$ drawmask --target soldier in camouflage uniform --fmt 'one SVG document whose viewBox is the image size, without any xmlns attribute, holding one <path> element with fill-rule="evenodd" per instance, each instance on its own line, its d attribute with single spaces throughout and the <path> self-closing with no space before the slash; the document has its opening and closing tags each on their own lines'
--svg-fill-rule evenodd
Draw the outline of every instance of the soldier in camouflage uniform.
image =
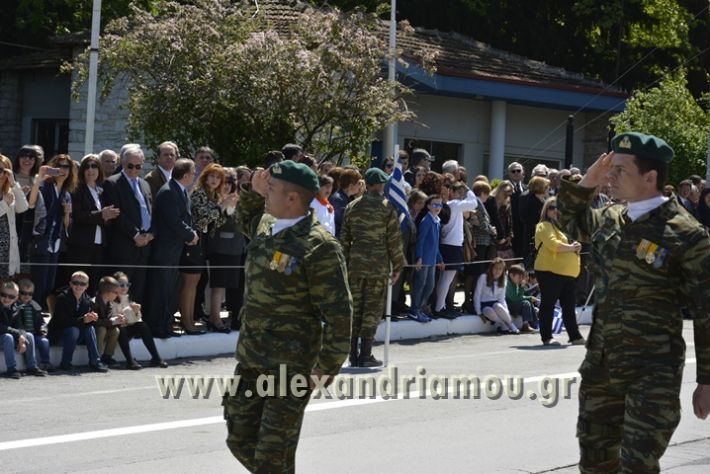
<svg viewBox="0 0 710 474">
<path fill-rule="evenodd" d="M 313 385 L 310 375 L 321 377 L 326 387 L 339 371 L 347 355 L 352 313 L 352 298 L 348 287 L 345 261 L 339 244 L 309 210 L 309 205 L 319 188 L 317 176 L 307 166 L 288 160 L 271 166 L 269 171 L 257 172 L 252 181 L 253 191 L 242 190 L 237 212 L 240 223 L 250 240 L 246 265 L 246 293 L 241 315 L 242 325 L 236 352 L 238 363 L 235 373 L 241 378 L 237 392 L 224 398 L 224 413 L 228 429 L 227 445 L 237 459 L 252 473 L 292 473 L 295 469 L 295 454 L 304 413 Z M 271 396 L 257 396 L 258 377 L 271 374 L 275 379 L 274 387 L 290 387 L 296 376 L 308 379 L 306 394 L 299 396 L 291 390 Z M 287 366 L 287 381 L 282 381 L 281 364 Z"/>
<path fill-rule="evenodd" d="M 350 286 L 353 296 L 353 323 L 349 361 L 352 367 L 375 367 L 383 364 L 372 355 L 372 345 L 378 324 L 384 312 L 387 284 L 396 282 L 404 265 L 402 242 L 397 211 L 383 196 L 384 184 L 389 177 L 379 168 L 370 168 L 365 174 L 367 193 L 349 204 L 346 209 L 340 237 L 346 259 Z M 358 354 L 358 337 L 360 345 Z"/>
<path fill-rule="evenodd" d="M 687 305 L 693 313 L 697 366 L 697 388 L 693 396 L 695 415 L 704 419 L 710 409 L 710 239 L 706 231 L 674 198 L 664 198 L 662 192 L 673 151 L 662 139 L 638 133 L 622 133 L 612 140 L 613 152 L 601 156 L 578 185 L 564 180 L 558 198 L 559 222 L 574 238 L 590 242 L 595 269 L 597 301 L 585 359 L 579 370 L 582 378 L 579 394 L 580 407 L 577 430 L 580 446 L 580 471 L 584 473 L 621 472 L 650 473 L 659 471 L 659 461 L 680 419 L 679 395 L 685 357 L 685 344 L 682 337 L 683 321 L 680 308 Z M 597 210 L 590 207 L 596 188 L 608 182 L 616 199 L 629 202 Z"/>
</svg>

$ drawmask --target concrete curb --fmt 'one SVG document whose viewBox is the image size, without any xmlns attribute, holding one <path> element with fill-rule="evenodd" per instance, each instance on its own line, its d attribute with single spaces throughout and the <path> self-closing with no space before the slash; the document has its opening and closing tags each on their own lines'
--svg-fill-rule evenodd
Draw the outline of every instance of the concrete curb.
<svg viewBox="0 0 710 474">
<path fill-rule="evenodd" d="M 428 323 L 421 323 L 411 320 L 402 320 L 391 323 L 390 341 L 412 340 L 455 335 L 490 333 L 495 332 L 495 327 L 484 322 L 478 315 L 464 315 L 452 320 L 436 319 Z M 155 339 L 157 348 L 162 358 L 167 361 L 182 358 L 219 356 L 234 353 L 240 332 L 233 332 L 229 334 L 209 333 L 198 336 L 182 336 L 177 338 Z M 150 355 L 140 339 L 133 339 L 130 343 L 132 353 L 138 361 L 150 361 Z M 72 364 L 79 367 L 88 365 L 88 356 L 85 346 L 76 346 Z M 578 320 L 580 324 L 591 324 L 591 307 L 582 312 L 578 307 Z M 52 346 L 50 358 L 53 365 L 59 365 L 61 357 L 61 346 Z M 384 321 L 377 327 L 376 342 L 383 342 L 385 335 L 385 325 Z M 25 370 L 24 358 L 16 353 L 17 370 Z M 121 362 L 125 360 L 118 346 L 113 358 Z M 0 373 L 6 371 L 4 356 L 0 356 Z M 521 324 L 520 317 L 516 323 Z"/>
</svg>

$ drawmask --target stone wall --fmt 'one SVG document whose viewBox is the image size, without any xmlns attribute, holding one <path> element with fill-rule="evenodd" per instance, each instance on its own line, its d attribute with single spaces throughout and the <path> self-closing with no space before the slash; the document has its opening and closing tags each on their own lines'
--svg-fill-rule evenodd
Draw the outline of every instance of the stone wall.
<svg viewBox="0 0 710 474">
<path fill-rule="evenodd" d="M 17 150 L 21 141 L 22 109 L 22 95 L 20 78 L 18 73 L 13 71 L 0 72 L 0 153 L 12 158 Z"/>
<path fill-rule="evenodd" d="M 127 143 L 128 93 L 125 80 L 117 80 L 109 96 L 105 99 L 101 99 L 100 90 L 97 94 L 95 114 L 93 153 L 98 153 L 105 149 L 119 150 L 123 144 Z M 76 159 L 80 159 L 84 154 L 84 143 L 86 127 L 86 112 L 88 85 L 84 84 L 79 101 L 73 99 L 70 106 L 69 141 L 69 154 Z"/>
</svg>

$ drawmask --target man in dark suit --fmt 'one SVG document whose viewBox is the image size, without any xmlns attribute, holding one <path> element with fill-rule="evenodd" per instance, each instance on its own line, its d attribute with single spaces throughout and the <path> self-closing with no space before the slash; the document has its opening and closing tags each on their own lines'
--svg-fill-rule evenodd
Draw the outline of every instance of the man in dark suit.
<svg viewBox="0 0 710 474">
<path fill-rule="evenodd" d="M 513 185 L 513 193 L 511 197 L 511 209 L 513 220 L 513 248 L 515 256 L 519 258 L 523 257 L 525 253 L 525 242 L 523 236 L 523 228 L 522 221 L 519 214 L 519 198 L 527 190 L 527 186 L 523 182 L 525 174 L 523 166 L 517 162 L 513 162 L 508 167 L 508 178 Z"/>
<path fill-rule="evenodd" d="M 157 196 L 159 189 L 169 181 L 176 161 L 179 155 L 179 151 L 177 145 L 173 142 L 167 141 L 160 144 L 158 148 L 157 167 L 147 174 L 145 179 L 150 186 L 152 196 Z"/>
<path fill-rule="evenodd" d="M 137 146 L 127 148 L 122 154 L 121 172 L 111 176 L 104 182 L 104 198 L 107 204 L 120 209 L 120 214 L 111 223 L 108 234 L 109 238 L 106 254 L 109 264 L 122 266 L 118 269 L 127 274 L 131 284 L 130 297 L 136 302 L 143 304 L 145 297 L 147 268 L 144 267 L 149 263 L 150 243 L 153 239 L 152 226 L 152 195 L 148 183 L 139 177 L 144 161 L 143 151 Z"/>
<path fill-rule="evenodd" d="M 173 316 L 177 307 L 178 269 L 184 245 L 197 245 L 199 238 L 198 233 L 193 227 L 189 198 L 186 190 L 194 178 L 196 164 L 190 159 L 178 159 L 172 171 L 172 178 L 158 192 L 155 199 L 154 226 L 156 238 L 151 258 L 152 265 L 170 268 L 154 268 L 151 273 L 151 292 L 149 302 L 149 310 L 146 316 L 152 332 L 155 337 L 165 338 L 178 335 L 172 332 Z"/>
</svg>

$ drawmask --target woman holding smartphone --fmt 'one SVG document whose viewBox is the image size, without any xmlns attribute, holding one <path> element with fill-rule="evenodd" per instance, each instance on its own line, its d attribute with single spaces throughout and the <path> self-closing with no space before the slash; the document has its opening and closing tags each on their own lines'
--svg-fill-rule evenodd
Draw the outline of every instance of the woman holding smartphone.
<svg viewBox="0 0 710 474">
<path fill-rule="evenodd" d="M 46 210 L 46 215 L 35 214 L 33 233 L 33 240 L 30 251 L 30 261 L 40 265 L 33 265 L 31 269 L 32 280 L 35 285 L 35 299 L 44 309 L 48 309 L 47 297 L 54 287 L 61 243 L 66 236 L 66 232 L 70 225 L 72 208 L 71 195 L 75 188 L 77 179 L 76 169 L 70 156 L 66 154 L 60 154 L 53 157 L 46 166 L 41 167 L 30 192 L 29 203 L 30 207 L 34 208 L 40 198 Z"/>
<path fill-rule="evenodd" d="M 24 212 L 28 209 L 28 205 L 19 183 L 15 181 L 12 169 L 12 163 L 8 157 L 0 154 L 0 280 L 4 280 L 20 272 L 20 259 L 15 219 L 17 214 Z"/>
</svg>

